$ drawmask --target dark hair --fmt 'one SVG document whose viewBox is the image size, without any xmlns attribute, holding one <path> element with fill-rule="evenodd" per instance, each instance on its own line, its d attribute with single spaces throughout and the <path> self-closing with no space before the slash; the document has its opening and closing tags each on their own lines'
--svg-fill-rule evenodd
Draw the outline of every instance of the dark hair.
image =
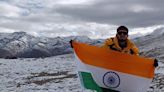
<svg viewBox="0 0 164 92">
<path fill-rule="evenodd" d="M 128 34 L 128 28 L 125 26 L 120 26 L 117 28 L 117 32 L 120 30 L 126 30 Z"/>
</svg>

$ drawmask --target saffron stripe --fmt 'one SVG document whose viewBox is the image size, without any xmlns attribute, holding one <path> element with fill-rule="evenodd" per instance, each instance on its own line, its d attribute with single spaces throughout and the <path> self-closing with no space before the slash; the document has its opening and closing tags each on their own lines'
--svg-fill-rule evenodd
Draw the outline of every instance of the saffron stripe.
<svg viewBox="0 0 164 92">
<path fill-rule="evenodd" d="M 116 70 L 116 71 L 125 73 L 130 74 L 147 78 L 153 78 L 154 74 L 154 68 L 153 63 L 154 63 L 153 59 L 145 58 L 134 55 L 125 54 L 118 52 L 107 49 L 102 48 L 94 46 L 93 46 L 86 44 L 73 41 L 72 45 L 73 45 L 74 50 L 77 55 L 83 63 L 98 67 L 100 67 L 106 69 Z"/>
</svg>

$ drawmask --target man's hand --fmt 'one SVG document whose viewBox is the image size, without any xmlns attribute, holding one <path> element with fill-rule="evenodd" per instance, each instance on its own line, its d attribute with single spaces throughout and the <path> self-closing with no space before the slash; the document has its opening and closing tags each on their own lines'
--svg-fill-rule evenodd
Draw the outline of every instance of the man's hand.
<svg viewBox="0 0 164 92">
<path fill-rule="evenodd" d="M 157 67 L 158 65 L 158 60 L 156 58 L 154 61 L 154 67 Z"/>
</svg>

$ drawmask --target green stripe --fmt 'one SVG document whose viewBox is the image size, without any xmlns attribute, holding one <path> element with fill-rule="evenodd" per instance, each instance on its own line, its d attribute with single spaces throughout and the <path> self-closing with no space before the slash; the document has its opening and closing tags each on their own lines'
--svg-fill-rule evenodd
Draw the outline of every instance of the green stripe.
<svg viewBox="0 0 164 92">
<path fill-rule="evenodd" d="M 103 88 L 98 86 L 92 77 L 91 73 L 85 72 L 79 72 L 81 82 L 83 86 L 87 89 L 94 90 L 98 92 L 117 92 L 119 91 L 114 91 L 114 90 Z"/>
</svg>

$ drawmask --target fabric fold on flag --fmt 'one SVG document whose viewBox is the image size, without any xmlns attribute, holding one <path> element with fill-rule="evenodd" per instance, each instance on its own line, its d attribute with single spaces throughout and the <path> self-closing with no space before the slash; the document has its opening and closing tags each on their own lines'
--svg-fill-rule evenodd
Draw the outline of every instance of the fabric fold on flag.
<svg viewBox="0 0 164 92">
<path fill-rule="evenodd" d="M 84 88 L 97 91 L 98 92 L 103 92 L 104 88 L 106 90 L 111 90 L 108 92 L 120 92 L 118 91 L 125 92 L 146 92 L 154 76 L 154 69 L 153 62 L 154 64 L 154 59 L 147 58 L 141 57 L 134 55 L 125 54 L 107 49 L 102 48 L 95 46 L 90 45 L 74 41 L 72 43 L 74 51 L 75 56 L 76 58 L 78 71 L 82 85 Z"/>
</svg>

